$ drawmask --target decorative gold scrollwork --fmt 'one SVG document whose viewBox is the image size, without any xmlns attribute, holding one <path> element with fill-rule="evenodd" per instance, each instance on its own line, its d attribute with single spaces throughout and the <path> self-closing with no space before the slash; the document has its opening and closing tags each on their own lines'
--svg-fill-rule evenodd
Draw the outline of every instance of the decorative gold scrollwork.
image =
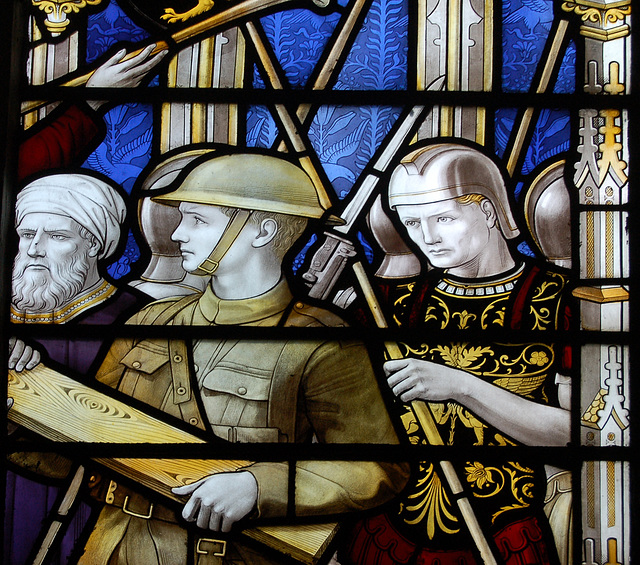
<svg viewBox="0 0 640 565">
<path fill-rule="evenodd" d="M 59 36 L 67 27 L 71 23 L 67 15 L 73 13 L 77 13 L 88 5 L 92 6 L 100 4 L 103 0 L 32 0 L 32 4 L 46 14 L 46 18 L 44 22 L 47 29 L 53 37 Z"/>
<path fill-rule="evenodd" d="M 581 17 L 582 21 L 586 22 L 588 21 L 596 24 L 600 26 L 607 24 L 613 24 L 624 20 L 626 16 L 631 14 L 631 5 L 614 7 L 606 9 L 591 6 L 587 6 L 569 0 L 562 3 L 562 10 L 566 12 L 574 12 Z"/>
<path fill-rule="evenodd" d="M 408 496 L 406 505 L 400 508 L 406 523 L 411 525 L 422 524 L 426 525 L 426 533 L 429 539 L 433 539 L 436 529 L 451 534 L 459 531 L 458 517 L 451 511 L 453 506 L 447 495 L 446 490 L 432 463 L 421 463 L 419 471 L 420 477 L 417 485 L 417 491 Z"/>
<path fill-rule="evenodd" d="M 494 524 L 497 517 L 507 511 L 530 506 L 533 496 L 533 470 L 516 462 L 510 462 L 498 467 L 494 466 L 488 467 L 478 462 L 468 462 L 465 470 L 467 481 L 471 486 L 474 497 L 479 498 L 491 498 L 505 491 L 510 493 L 513 503 L 503 506 L 491 516 Z"/>
</svg>

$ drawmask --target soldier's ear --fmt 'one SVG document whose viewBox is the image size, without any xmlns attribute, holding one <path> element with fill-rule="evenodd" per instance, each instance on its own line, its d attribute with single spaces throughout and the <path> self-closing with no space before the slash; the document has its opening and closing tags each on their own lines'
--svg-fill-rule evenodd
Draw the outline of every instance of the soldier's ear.
<svg viewBox="0 0 640 565">
<path fill-rule="evenodd" d="M 277 221 L 271 218 L 261 220 L 258 233 L 251 244 L 255 248 L 263 247 L 272 241 L 277 233 L 279 228 Z"/>
<path fill-rule="evenodd" d="M 487 224 L 489 228 L 493 228 L 497 223 L 497 214 L 494 206 L 491 201 L 487 199 L 483 199 L 480 203 L 480 207 L 482 211 L 486 217 Z"/>
</svg>

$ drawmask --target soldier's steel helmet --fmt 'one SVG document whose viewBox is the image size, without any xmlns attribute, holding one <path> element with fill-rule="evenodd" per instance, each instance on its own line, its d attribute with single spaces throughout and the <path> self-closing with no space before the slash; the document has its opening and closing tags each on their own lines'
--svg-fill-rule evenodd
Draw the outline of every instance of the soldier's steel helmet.
<svg viewBox="0 0 640 565">
<path fill-rule="evenodd" d="M 453 143 L 442 143 L 420 148 L 405 156 L 392 174 L 389 185 L 389 205 L 393 210 L 399 205 L 417 205 L 438 202 L 472 194 L 479 194 L 490 200 L 496 210 L 500 227 L 504 236 L 509 239 L 516 237 L 519 232 L 510 209 L 505 183 L 498 167 L 490 158 L 477 150 L 466 146 Z"/>
<path fill-rule="evenodd" d="M 309 176 L 300 168 L 286 160 L 271 156 L 259 154 L 231 154 L 207 158 L 188 173 L 177 189 L 167 194 L 153 197 L 154 202 L 177 206 L 182 202 L 187 202 L 286 214 L 311 218 L 319 218 L 324 214 L 325 210 L 320 203 L 316 189 Z"/>
</svg>

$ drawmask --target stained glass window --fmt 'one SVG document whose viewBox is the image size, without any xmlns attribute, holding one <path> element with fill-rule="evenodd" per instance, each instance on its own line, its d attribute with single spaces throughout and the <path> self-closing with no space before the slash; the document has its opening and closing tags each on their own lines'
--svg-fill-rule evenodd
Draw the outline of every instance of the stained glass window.
<svg viewBox="0 0 640 565">
<path fill-rule="evenodd" d="M 631 57 L 631 2 L 577 0 L 33 0 L 9 3 L 3 21 L 5 96 L 3 119 L 2 282 L 3 366 L 8 367 L 3 554 L 8 565 L 77 563 L 378 565 L 383 564 L 628 564 L 633 558 L 631 405 L 633 240 Z"/>
</svg>

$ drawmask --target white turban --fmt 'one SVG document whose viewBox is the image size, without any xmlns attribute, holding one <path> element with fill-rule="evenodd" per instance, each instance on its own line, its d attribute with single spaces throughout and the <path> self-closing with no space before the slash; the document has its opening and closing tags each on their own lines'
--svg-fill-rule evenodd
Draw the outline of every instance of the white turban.
<svg viewBox="0 0 640 565">
<path fill-rule="evenodd" d="M 20 224 L 25 215 L 32 213 L 49 213 L 69 217 L 88 230 L 101 243 L 100 259 L 107 257 L 114 252 L 121 235 L 121 227 L 126 215 L 126 206 L 123 199 L 114 188 L 105 182 L 88 175 L 80 174 L 55 174 L 40 178 L 30 183 L 18 193 L 16 204 L 16 225 Z"/>
</svg>

